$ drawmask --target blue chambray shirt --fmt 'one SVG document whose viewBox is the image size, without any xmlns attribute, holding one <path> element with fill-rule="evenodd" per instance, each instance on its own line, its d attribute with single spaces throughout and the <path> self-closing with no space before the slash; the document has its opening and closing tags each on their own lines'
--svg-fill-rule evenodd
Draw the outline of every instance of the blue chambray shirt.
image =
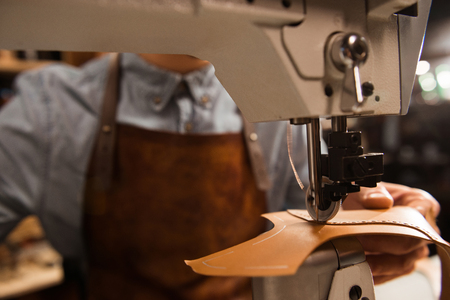
<svg viewBox="0 0 450 300">
<path fill-rule="evenodd" d="M 97 130 L 99 114 L 107 76 L 109 57 L 105 56 L 80 68 L 57 64 L 22 74 L 16 82 L 16 96 L 0 112 L 0 239 L 4 238 L 26 215 L 35 214 L 39 217 L 49 240 L 64 257 L 76 257 L 82 254 L 81 226 L 84 179 Z M 185 75 L 169 72 L 148 64 L 135 54 L 123 54 L 121 62 L 121 92 L 117 115 L 117 122 L 147 129 L 183 133 L 234 133 L 242 131 L 242 121 L 236 106 L 215 75 L 212 65 Z M 256 131 L 263 150 L 273 187 L 267 193 L 268 211 L 302 206 L 304 195 L 296 183 L 289 162 L 286 143 L 286 122 L 256 123 Z M 304 130 L 299 128 L 294 131 L 295 161 L 304 181 L 307 174 L 307 161 L 305 146 Z"/>
</svg>

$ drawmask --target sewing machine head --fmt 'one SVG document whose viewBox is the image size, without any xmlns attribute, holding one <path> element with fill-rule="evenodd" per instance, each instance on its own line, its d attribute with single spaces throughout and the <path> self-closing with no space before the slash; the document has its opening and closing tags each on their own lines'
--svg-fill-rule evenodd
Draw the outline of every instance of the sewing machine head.
<svg viewBox="0 0 450 300">
<path fill-rule="evenodd" d="M 216 69 L 216 74 L 248 120 L 252 122 L 288 120 L 295 124 L 309 123 L 310 188 L 307 203 L 311 216 L 318 221 L 325 221 L 333 217 L 339 208 L 340 201 L 348 192 L 357 191 L 359 185 L 373 186 L 382 172 L 382 155 L 362 155 L 360 144 L 360 133 L 347 133 L 345 118 L 350 116 L 400 114 L 407 112 L 415 74 L 416 65 L 419 58 L 431 0 L 212 0 L 187 1 L 181 0 L 164 1 L 66 0 L 24 1 L 4 0 L 0 2 L 0 49 L 19 49 L 189 54 L 212 62 Z M 333 134 L 330 138 L 329 156 L 322 158 L 318 138 L 320 117 L 332 117 Z M 322 189 L 322 175 L 326 176 L 333 182 Z"/>
</svg>

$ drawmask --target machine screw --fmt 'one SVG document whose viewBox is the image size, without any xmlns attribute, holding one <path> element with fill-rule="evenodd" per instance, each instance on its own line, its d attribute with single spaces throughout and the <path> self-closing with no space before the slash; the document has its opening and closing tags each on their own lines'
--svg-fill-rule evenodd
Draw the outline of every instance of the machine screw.
<svg viewBox="0 0 450 300">
<path fill-rule="evenodd" d="M 283 0 L 281 2 L 282 4 L 285 8 L 289 8 L 291 5 L 292 4 L 290 0 Z"/>
<path fill-rule="evenodd" d="M 360 145 L 360 140 L 359 135 L 355 134 L 351 135 L 351 140 L 352 144 L 357 145 L 357 146 Z"/>
<path fill-rule="evenodd" d="M 350 289 L 349 296 L 351 300 L 359 300 L 361 298 L 362 294 L 362 290 L 360 286 L 355 285 Z"/>
<path fill-rule="evenodd" d="M 333 89 L 330 84 L 327 84 L 325 87 L 325 94 L 327 97 L 331 97 L 333 94 Z"/>
<path fill-rule="evenodd" d="M 364 37 L 360 36 L 357 34 L 348 34 L 343 37 L 341 47 L 341 54 L 342 60 L 346 65 L 350 65 L 362 63 L 366 61 L 368 54 L 368 46 Z"/>
<path fill-rule="evenodd" d="M 362 90 L 363 96 L 367 97 L 373 95 L 374 87 L 374 85 L 370 82 L 364 82 L 362 85 Z"/>
</svg>

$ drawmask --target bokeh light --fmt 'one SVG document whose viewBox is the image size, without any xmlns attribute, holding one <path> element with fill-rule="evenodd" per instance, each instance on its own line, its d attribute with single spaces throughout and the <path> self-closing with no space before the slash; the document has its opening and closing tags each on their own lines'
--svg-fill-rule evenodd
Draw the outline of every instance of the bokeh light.
<svg viewBox="0 0 450 300">
<path fill-rule="evenodd" d="M 418 62 L 416 71 L 416 75 L 422 75 L 427 73 L 430 69 L 430 63 L 428 61 L 422 60 Z"/>
<path fill-rule="evenodd" d="M 437 84 L 436 80 L 433 74 L 431 73 L 425 73 L 427 74 L 420 75 L 419 78 L 419 83 L 422 89 L 422 90 L 427 92 L 432 91 L 436 88 Z"/>
<path fill-rule="evenodd" d="M 437 82 L 442 89 L 449 89 L 450 87 L 450 66 L 447 64 L 442 64 L 437 67 L 436 68 L 435 70 Z"/>
</svg>

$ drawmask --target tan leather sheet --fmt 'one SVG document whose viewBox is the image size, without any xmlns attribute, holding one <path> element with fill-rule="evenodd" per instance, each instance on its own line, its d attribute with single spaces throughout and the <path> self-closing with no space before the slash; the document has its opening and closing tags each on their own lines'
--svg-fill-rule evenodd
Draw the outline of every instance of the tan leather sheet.
<svg viewBox="0 0 450 300">
<path fill-rule="evenodd" d="M 395 207 L 388 210 L 368 210 L 340 211 L 335 218 L 325 224 L 313 223 L 305 210 L 293 210 L 262 215 L 275 224 L 273 229 L 253 239 L 238 245 L 202 258 L 186 262 L 195 272 L 206 275 L 221 276 L 269 276 L 292 275 L 309 255 L 321 244 L 338 237 L 367 234 L 408 236 L 434 242 L 437 246 L 442 264 L 442 288 L 441 299 L 450 299 L 450 244 L 443 240 L 439 235 L 418 211 L 408 207 Z"/>
</svg>

